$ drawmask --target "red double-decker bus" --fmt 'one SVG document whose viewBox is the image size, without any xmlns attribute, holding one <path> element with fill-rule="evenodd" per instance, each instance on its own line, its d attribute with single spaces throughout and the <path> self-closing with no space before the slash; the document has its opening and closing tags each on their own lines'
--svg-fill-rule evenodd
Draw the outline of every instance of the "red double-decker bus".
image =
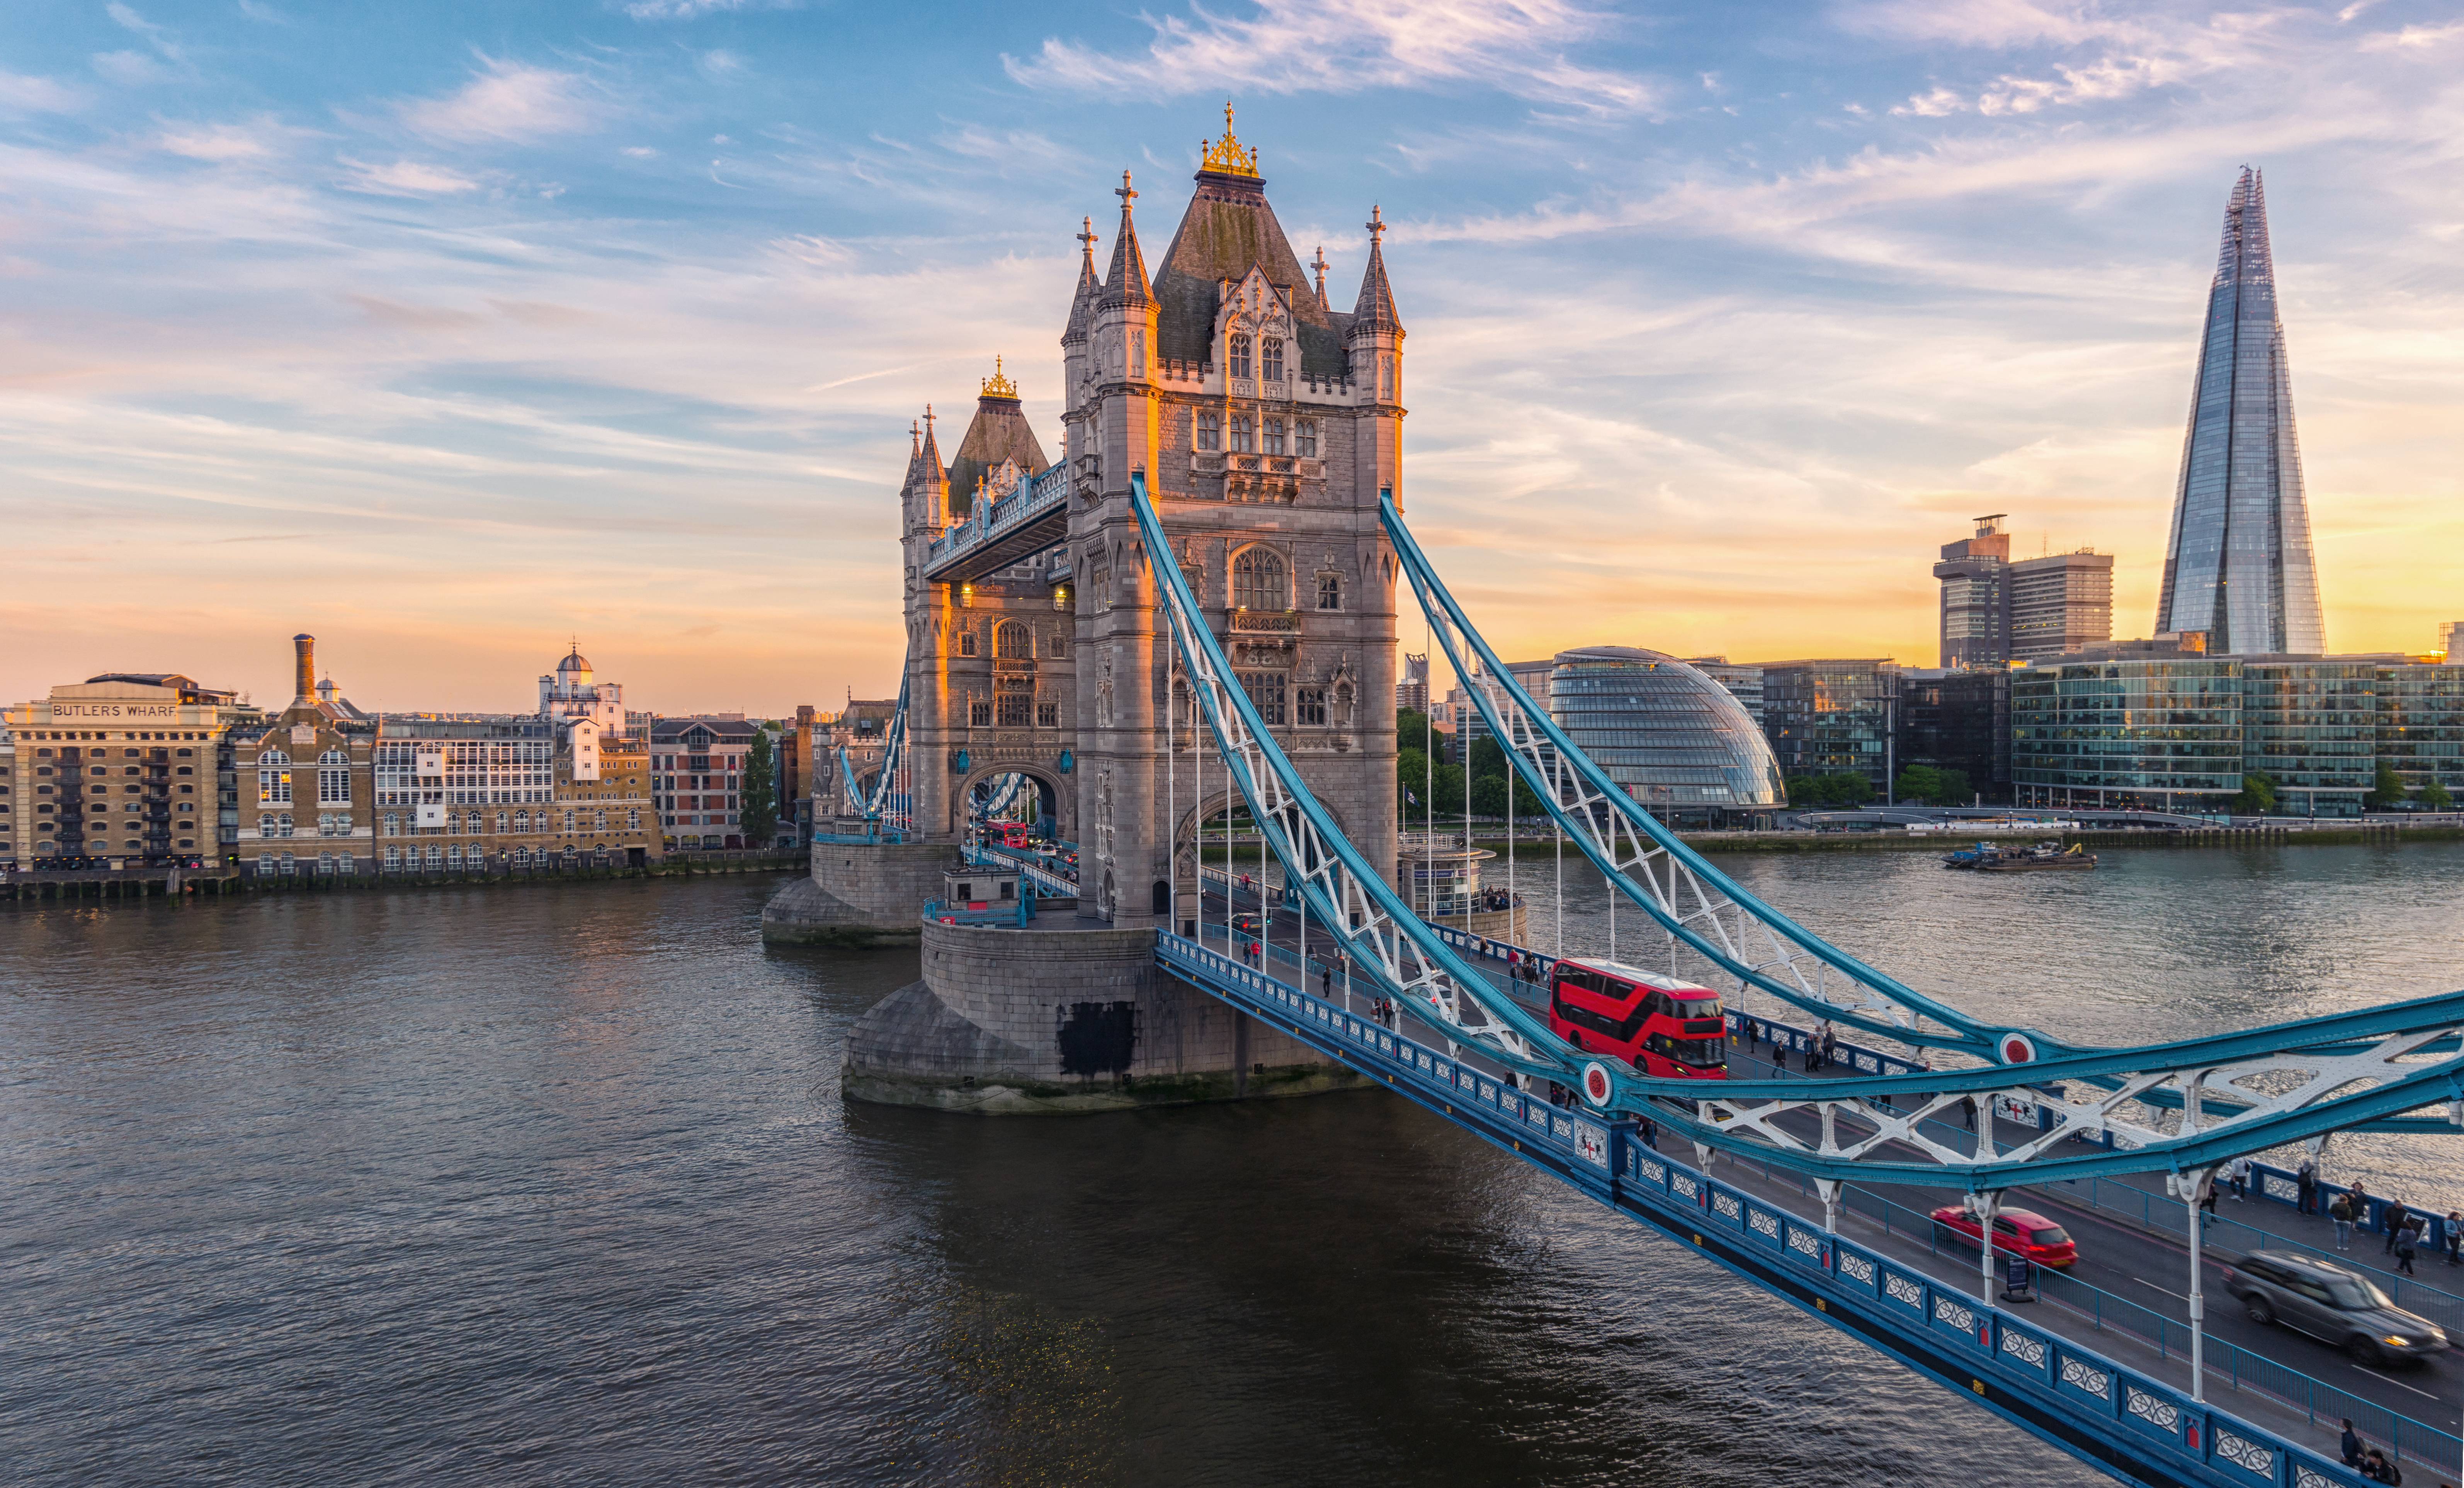
<svg viewBox="0 0 2464 1488">
<path fill-rule="evenodd" d="M 1727 1024 L 1718 993 L 1616 962 L 1557 961 L 1551 979 L 1550 1018 L 1551 1030 L 1575 1048 L 1613 1056 L 1628 1062 L 1639 1073 L 1661 1078 L 1725 1079 L 1727 1074 Z"/>
</svg>

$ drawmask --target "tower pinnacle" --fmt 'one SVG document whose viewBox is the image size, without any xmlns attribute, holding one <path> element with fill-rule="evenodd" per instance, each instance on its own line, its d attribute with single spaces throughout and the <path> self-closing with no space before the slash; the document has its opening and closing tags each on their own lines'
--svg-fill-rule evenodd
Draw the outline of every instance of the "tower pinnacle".
<svg viewBox="0 0 2464 1488">
<path fill-rule="evenodd" d="M 1330 309 L 1326 293 L 1326 275 L 1330 264 L 1324 259 L 1322 245 L 1313 250 L 1313 257 L 1309 265 L 1314 273 L 1316 300 L 1321 309 Z"/>
</svg>

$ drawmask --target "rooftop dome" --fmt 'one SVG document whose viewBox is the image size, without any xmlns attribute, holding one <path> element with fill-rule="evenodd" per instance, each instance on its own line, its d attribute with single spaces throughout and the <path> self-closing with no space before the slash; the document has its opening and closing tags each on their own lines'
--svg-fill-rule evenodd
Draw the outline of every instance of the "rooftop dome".
<svg viewBox="0 0 2464 1488">
<path fill-rule="evenodd" d="M 561 675 L 575 673 L 588 673 L 592 671 L 591 664 L 578 653 L 578 645 L 558 664 L 557 672 Z"/>
<path fill-rule="evenodd" d="M 1761 730 L 1727 688 L 1694 667 L 1659 651 L 1626 646 L 1588 646 L 1558 653 L 1551 678 L 1548 708 L 1559 726 L 1622 790 L 1655 812 L 1716 818 L 1724 811 L 1774 807 L 1783 799 L 1780 769 Z"/>
</svg>

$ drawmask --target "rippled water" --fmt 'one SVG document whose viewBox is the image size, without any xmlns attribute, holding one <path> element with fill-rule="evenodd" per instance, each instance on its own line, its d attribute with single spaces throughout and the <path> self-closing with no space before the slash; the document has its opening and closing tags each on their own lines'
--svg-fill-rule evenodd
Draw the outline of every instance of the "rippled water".
<svg viewBox="0 0 2464 1488">
<path fill-rule="evenodd" d="M 2091 1483 L 2067 1458 L 1449 1128 L 1376 1093 L 1095 1118 L 990 1121 L 844 1105 L 834 1086 L 839 1039 L 856 1014 L 916 972 L 913 953 L 761 948 L 756 919 L 772 881 L 739 879 L 0 911 L 0 1452 L 20 1482 L 369 1481 L 1090 1484 Z M 1737 859 L 1741 877 L 1892 970 L 1972 1007 L 1998 997 L 2053 1034 L 2102 1040 L 2165 1037 L 2463 985 L 2464 849 L 2111 854 L 2098 874 L 1980 880 L 1902 854 Z M 2426 1178 L 2464 1171 L 2431 1144 L 2382 1144 L 2355 1156 Z M 1596 883 L 1571 875 L 1569 942 L 1600 933 Z"/>
</svg>

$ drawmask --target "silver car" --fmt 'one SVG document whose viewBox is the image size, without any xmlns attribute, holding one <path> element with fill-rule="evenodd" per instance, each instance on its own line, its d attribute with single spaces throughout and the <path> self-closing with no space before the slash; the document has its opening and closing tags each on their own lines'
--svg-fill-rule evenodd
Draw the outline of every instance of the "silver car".
<svg viewBox="0 0 2464 1488">
<path fill-rule="evenodd" d="M 2360 1273 L 2319 1258 L 2296 1253 L 2262 1251 L 2248 1255 L 2223 1269 L 2225 1290 L 2244 1303 L 2249 1318 L 2261 1324 L 2278 1323 L 2319 1338 L 2365 1363 L 2424 1358 L 2449 1346 L 2445 1331 L 2425 1319 L 2397 1307 L 2387 1294 Z"/>
</svg>

